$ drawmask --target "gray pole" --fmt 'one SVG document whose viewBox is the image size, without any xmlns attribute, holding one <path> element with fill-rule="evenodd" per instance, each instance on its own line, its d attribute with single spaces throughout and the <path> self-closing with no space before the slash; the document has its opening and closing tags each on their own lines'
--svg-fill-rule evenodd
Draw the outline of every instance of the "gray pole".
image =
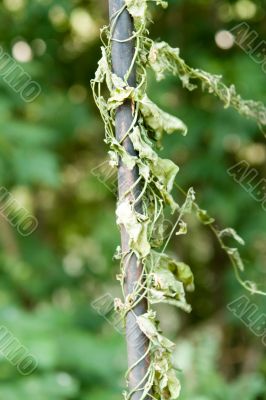
<svg viewBox="0 0 266 400">
<path fill-rule="evenodd" d="M 138 327 L 134 314 L 130 311 L 127 315 L 126 320 L 126 335 L 128 359 L 128 364 L 129 368 L 134 364 L 147 352 L 148 344 L 147 338 Z M 112 40 L 112 62 L 113 72 L 122 79 L 129 69 L 134 55 L 134 40 L 127 41 L 123 43 Z M 131 103 L 127 101 L 117 109 L 116 118 L 116 138 L 120 141 L 124 136 L 131 124 L 133 119 Z M 142 266 L 134 254 L 125 260 L 126 273 L 125 286 L 125 293 L 129 294 L 133 292 L 134 286 L 141 276 L 142 270 Z M 112 30 L 113 35 L 113 39 L 123 40 L 131 37 L 133 30 L 133 21 L 126 8 L 118 18 Z M 138 173 L 137 169 L 130 171 L 121 161 L 118 170 L 118 188 L 119 198 L 122 198 L 124 194 L 136 181 L 138 177 Z M 130 373 L 128 378 L 130 391 L 140 384 L 139 389 L 143 387 L 145 382 L 144 378 L 147 372 L 149 361 L 148 356 L 133 368 Z M 109 10 L 111 26 L 112 26 L 113 17 L 124 5 L 124 0 L 109 0 Z M 128 252 L 129 248 L 129 243 L 128 236 L 123 226 L 121 229 L 121 245 L 123 254 Z M 145 300 L 141 300 L 133 310 L 136 315 L 141 315 L 147 311 L 147 305 Z M 124 140 L 123 145 L 127 152 L 132 155 L 136 155 L 131 142 L 128 137 Z M 136 86 L 136 73 L 134 68 L 128 80 L 129 85 L 133 87 Z M 129 200 L 137 197 L 137 193 L 140 193 L 141 188 L 138 185 L 133 192 L 128 195 Z M 139 400 L 143 394 L 143 390 L 139 390 L 132 395 L 132 400 Z M 141 212 L 141 204 L 138 204 L 138 211 Z"/>
</svg>

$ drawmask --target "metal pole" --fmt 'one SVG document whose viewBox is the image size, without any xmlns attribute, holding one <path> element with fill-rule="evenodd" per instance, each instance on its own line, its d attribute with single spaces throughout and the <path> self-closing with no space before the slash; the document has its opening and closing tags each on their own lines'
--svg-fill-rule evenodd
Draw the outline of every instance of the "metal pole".
<svg viewBox="0 0 266 400">
<path fill-rule="evenodd" d="M 134 364 L 146 353 L 148 346 L 148 341 L 146 337 L 139 328 L 134 315 L 141 315 L 147 311 L 147 305 L 144 299 L 133 309 L 134 313 L 130 311 L 127 315 L 126 320 L 126 335 L 128 359 L 128 364 L 129 368 Z M 123 43 L 112 40 L 112 62 L 113 72 L 122 79 L 129 69 L 134 55 L 134 40 L 127 41 Z M 127 101 L 117 109 L 116 116 L 116 137 L 119 141 L 123 138 L 130 126 L 133 119 L 131 102 Z M 126 294 L 132 293 L 135 285 L 142 273 L 142 266 L 134 254 L 130 257 L 125 260 L 126 276 L 124 285 Z M 131 37 L 133 30 L 133 21 L 126 8 L 118 18 L 112 30 L 112 35 L 113 39 L 123 40 Z M 130 171 L 121 161 L 118 170 L 118 193 L 120 199 L 136 181 L 138 177 L 138 172 L 136 168 Z M 144 386 L 145 382 L 144 378 L 149 365 L 149 360 L 147 356 L 133 368 L 128 376 L 129 390 L 136 388 L 142 382 L 138 389 L 140 389 Z M 109 11 L 111 26 L 115 15 L 125 5 L 124 0 L 109 0 Z M 123 254 L 128 252 L 129 248 L 129 238 L 123 226 L 121 229 L 121 245 Z M 124 140 L 123 145 L 127 152 L 132 155 L 136 155 L 129 137 Z M 134 68 L 128 80 L 129 85 L 133 87 L 136 86 L 136 73 Z M 136 186 L 134 192 L 128 195 L 129 200 L 137 197 L 137 193 L 140 193 L 141 188 Z M 132 395 L 132 400 L 139 400 L 143 394 L 143 390 L 139 390 Z M 139 212 L 141 212 L 141 205 L 140 202 L 137 206 Z"/>
</svg>

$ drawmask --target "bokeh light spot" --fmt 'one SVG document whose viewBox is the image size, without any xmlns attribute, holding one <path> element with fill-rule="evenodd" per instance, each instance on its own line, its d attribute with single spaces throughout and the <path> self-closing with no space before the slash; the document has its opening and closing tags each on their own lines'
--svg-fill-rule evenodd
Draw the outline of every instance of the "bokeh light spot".
<svg viewBox="0 0 266 400">
<path fill-rule="evenodd" d="M 32 50 L 28 43 L 24 41 L 19 41 L 15 43 L 12 48 L 12 54 L 15 59 L 20 62 L 28 62 L 32 60 Z"/>
<path fill-rule="evenodd" d="M 231 32 L 230 32 L 226 30 L 220 30 L 222 31 L 218 31 L 215 35 L 215 41 L 217 46 L 222 49 L 226 50 L 231 48 L 234 44 L 234 37 Z"/>
<path fill-rule="evenodd" d="M 6 9 L 12 12 L 20 11 L 20 10 L 24 8 L 25 4 L 25 0 L 3 0 L 3 4 Z"/>
<path fill-rule="evenodd" d="M 235 12 L 238 18 L 239 17 L 241 19 L 250 19 L 254 17 L 256 13 L 257 9 L 257 6 L 252 1 L 248 0 L 239 0 L 235 5 Z"/>
<path fill-rule="evenodd" d="M 71 102 L 74 103 L 79 104 L 85 101 L 87 96 L 87 91 L 85 87 L 81 85 L 77 84 L 76 84 L 72 86 L 71 86 L 68 92 L 68 95 Z"/>
</svg>

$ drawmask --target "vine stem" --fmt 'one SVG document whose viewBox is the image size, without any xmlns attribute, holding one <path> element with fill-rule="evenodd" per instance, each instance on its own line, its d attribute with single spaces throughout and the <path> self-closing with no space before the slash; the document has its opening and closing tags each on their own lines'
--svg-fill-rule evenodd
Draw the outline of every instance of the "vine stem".
<svg viewBox="0 0 266 400">
<path fill-rule="evenodd" d="M 134 64 L 135 56 L 134 28 L 132 19 L 125 6 L 124 0 L 109 0 L 109 13 L 112 38 L 112 64 L 113 72 L 122 79 L 127 79 L 128 84 L 132 87 L 136 87 L 136 72 Z M 130 395 L 130 400 L 138 400 L 143 399 L 144 394 L 144 390 L 139 390 L 139 386 L 144 383 L 147 378 L 149 369 L 149 341 L 137 324 L 136 317 L 147 312 L 147 301 L 143 295 L 141 300 L 129 310 L 126 316 L 126 335 L 128 359 L 128 383 Z M 143 265 L 132 252 L 130 252 L 129 238 L 125 228 L 121 225 L 121 245 L 123 254 L 129 254 L 124 260 L 125 272 L 124 290 L 126 296 L 133 294 L 143 276 Z M 138 198 L 142 190 L 137 169 L 129 170 L 120 160 L 118 170 L 118 201 L 126 198 L 130 200 L 135 206 L 136 211 L 142 213 L 142 206 L 141 202 Z M 133 105 L 133 104 L 128 100 L 116 110 L 115 125 L 116 137 L 130 155 L 136 155 L 131 141 L 128 135 L 126 135 L 134 120 L 134 109 Z M 151 398 L 148 394 L 145 399 Z"/>
</svg>

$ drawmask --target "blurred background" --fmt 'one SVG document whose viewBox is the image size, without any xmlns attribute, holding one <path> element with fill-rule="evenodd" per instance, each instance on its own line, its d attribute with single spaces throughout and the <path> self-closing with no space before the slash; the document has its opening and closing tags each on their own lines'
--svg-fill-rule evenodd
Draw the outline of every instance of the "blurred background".
<svg viewBox="0 0 266 400">
<path fill-rule="evenodd" d="M 33 102 L 26 102 L 0 75 L 0 186 L 7 189 L 16 201 L 38 220 L 38 228 L 29 236 L 22 236 L 1 211 L 0 220 L 0 325 L 6 327 L 38 359 L 38 368 L 28 376 L 22 376 L 0 351 L 0 399 L 11 400 L 119 400 L 123 389 L 126 355 L 123 336 L 114 328 L 115 320 L 107 299 L 119 296 L 120 290 L 115 277 L 119 269 L 118 261 L 112 259 L 119 239 L 114 214 L 116 198 L 111 189 L 116 179 L 106 176 L 105 162 L 108 149 L 103 142 L 104 128 L 91 94 L 90 85 L 100 54 L 99 28 L 108 21 L 107 0 L 2 0 L 0 6 L 0 46 L 41 86 L 41 93 Z M 227 304 L 246 294 L 258 308 L 259 316 L 265 312 L 265 297 L 249 296 L 237 283 L 231 266 L 211 233 L 191 217 L 189 221 L 189 235 L 184 239 L 174 238 L 169 249 L 191 266 L 195 276 L 196 290 L 189 298 L 193 311 L 189 316 L 169 306 L 159 308 L 164 331 L 177 345 L 174 361 L 183 384 L 182 400 L 235 400 L 237 395 L 246 400 L 266 400 L 266 353 L 262 340 L 228 310 Z M 164 109 L 184 119 L 190 131 L 186 138 L 173 135 L 165 138 L 162 154 L 174 160 L 180 167 L 178 182 L 184 189 L 195 187 L 199 204 L 214 216 L 219 227 L 233 226 L 248 244 L 241 251 L 246 267 L 246 279 L 256 280 L 265 290 L 266 274 L 266 215 L 260 204 L 228 175 L 227 169 L 243 159 L 258 171 L 259 180 L 265 177 L 266 143 L 256 124 L 241 117 L 231 110 L 224 110 L 218 100 L 199 90 L 187 93 L 176 78 L 170 77 L 158 84 L 150 74 L 148 95 Z M 225 33 L 244 20 L 258 33 L 258 43 L 266 38 L 265 1 L 189 0 L 170 0 L 168 10 L 156 8 L 149 28 L 152 37 L 167 41 L 173 46 L 181 47 L 181 55 L 189 64 L 223 76 L 227 84 L 234 83 L 244 98 L 266 101 L 265 87 L 266 73 Z"/>
</svg>

